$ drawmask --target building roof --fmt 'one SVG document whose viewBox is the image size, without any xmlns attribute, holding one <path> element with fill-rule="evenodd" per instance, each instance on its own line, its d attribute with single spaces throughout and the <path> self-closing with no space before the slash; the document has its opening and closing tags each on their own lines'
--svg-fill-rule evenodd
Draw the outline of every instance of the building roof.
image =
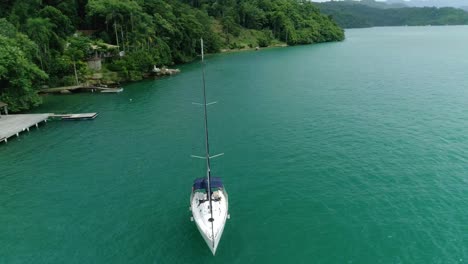
<svg viewBox="0 0 468 264">
<path fill-rule="evenodd" d="M 107 49 L 118 49 L 119 47 L 119 46 L 106 43 L 100 43 L 98 44 L 91 44 L 91 48 L 94 50 L 101 49 L 103 47 Z"/>
<path fill-rule="evenodd" d="M 7 104 L 3 102 L 0 101 L 0 107 L 8 106 L 7 105 Z"/>
</svg>

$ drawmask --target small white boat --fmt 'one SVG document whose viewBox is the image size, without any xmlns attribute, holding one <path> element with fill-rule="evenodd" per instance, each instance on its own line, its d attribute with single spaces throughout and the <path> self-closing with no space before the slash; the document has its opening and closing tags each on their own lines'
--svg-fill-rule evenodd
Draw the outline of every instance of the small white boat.
<svg viewBox="0 0 468 264">
<path fill-rule="evenodd" d="M 121 88 L 109 88 L 103 89 L 102 88 L 101 93 L 119 93 L 123 92 L 124 89 L 120 87 Z"/>
<path fill-rule="evenodd" d="M 63 120 L 90 120 L 95 119 L 98 115 L 98 113 L 81 113 L 77 114 L 57 114 L 51 115 L 51 117 L 60 118 Z"/>
<path fill-rule="evenodd" d="M 198 104 L 204 107 L 205 142 L 206 152 L 206 156 L 192 156 L 206 160 L 206 177 L 194 179 L 190 201 L 190 208 L 192 212 L 192 218 L 195 222 L 199 231 L 213 254 L 214 256 L 223 233 L 226 221 L 229 217 L 228 208 L 228 195 L 220 177 L 211 177 L 211 170 L 210 159 L 220 156 L 221 154 L 210 156 L 208 131 L 207 112 L 207 106 L 214 103 L 207 104 L 206 95 L 204 61 L 203 44 L 203 40 L 201 40 L 201 44 L 203 72 L 203 96 L 204 100 L 203 104 Z"/>
</svg>

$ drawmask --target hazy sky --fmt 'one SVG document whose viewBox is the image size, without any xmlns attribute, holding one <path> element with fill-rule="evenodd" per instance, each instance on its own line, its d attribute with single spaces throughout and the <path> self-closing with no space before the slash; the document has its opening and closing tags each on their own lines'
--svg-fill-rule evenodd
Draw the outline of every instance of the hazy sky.
<svg viewBox="0 0 468 264">
<path fill-rule="evenodd" d="M 457 7 L 468 6 L 468 0 L 413 0 L 410 4 L 409 0 L 404 0 L 407 1 L 409 6 L 426 6 L 424 5 L 433 6 L 450 6 Z M 311 0 L 314 2 L 325 2 L 330 0 Z M 386 1 L 384 0 L 375 0 L 378 1 Z"/>
<path fill-rule="evenodd" d="M 429 0 L 418 0 L 418 2 L 422 1 L 433 2 L 437 2 L 442 3 L 447 2 L 445 3 L 456 2 L 462 2 L 462 0 L 431 0 L 433 1 Z M 331 0 L 312 0 L 312 2 L 326 2 Z M 383 2 L 387 0 L 375 0 L 378 1 Z M 466 0 L 467 6 L 468 4 L 468 0 Z M 411 1 L 409 0 L 403 0 L 406 1 Z M 465 2 L 464 0 L 463 2 Z"/>
</svg>

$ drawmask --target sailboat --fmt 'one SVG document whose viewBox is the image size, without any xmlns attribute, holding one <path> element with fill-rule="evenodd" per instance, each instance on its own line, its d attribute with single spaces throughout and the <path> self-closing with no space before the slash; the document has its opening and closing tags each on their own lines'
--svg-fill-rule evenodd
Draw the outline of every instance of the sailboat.
<svg viewBox="0 0 468 264">
<path fill-rule="evenodd" d="M 203 106 L 204 110 L 205 145 L 206 154 L 203 156 L 196 156 L 192 155 L 192 157 L 206 159 L 206 177 L 194 179 L 190 200 L 190 209 L 192 213 L 192 219 L 195 223 L 202 236 L 213 254 L 215 254 L 224 230 L 225 223 L 229 217 L 228 210 L 228 195 L 220 177 L 213 177 L 211 174 L 211 168 L 210 159 L 223 155 L 222 153 L 214 156 L 210 156 L 209 143 L 207 106 L 214 103 L 207 103 L 206 95 L 205 74 L 205 67 L 203 45 L 203 39 L 201 39 L 202 73 L 203 71 L 203 104 L 197 104 Z"/>
</svg>

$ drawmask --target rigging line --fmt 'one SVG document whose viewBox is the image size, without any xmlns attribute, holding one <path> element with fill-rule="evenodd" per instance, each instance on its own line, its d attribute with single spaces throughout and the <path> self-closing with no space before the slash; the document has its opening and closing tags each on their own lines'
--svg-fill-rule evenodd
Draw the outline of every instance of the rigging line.
<svg viewBox="0 0 468 264">
<path fill-rule="evenodd" d="M 195 158 L 202 159 L 206 159 L 206 157 L 195 155 L 190 155 L 190 157 Z M 216 158 L 224 155 L 224 153 L 220 153 L 213 156 L 210 156 L 210 159 Z"/>
<path fill-rule="evenodd" d="M 204 104 L 193 102 L 191 103 L 194 105 L 204 106 L 202 105 Z M 217 101 L 209 103 L 208 102 L 207 106 L 212 105 L 217 103 Z"/>
<path fill-rule="evenodd" d="M 206 88 L 205 73 L 204 50 L 204 46 L 203 39 L 201 39 L 201 44 L 202 66 L 202 72 L 203 86 L 204 108 L 205 130 L 206 149 L 207 171 L 207 183 L 208 191 L 207 193 L 209 201 L 210 213 L 210 217 L 209 221 L 211 222 L 213 249 L 214 247 L 215 240 L 214 235 L 214 229 L 213 220 L 214 222 L 213 213 L 211 193 L 211 170 L 210 166 L 209 145 L 208 124 L 207 107 Z"/>
<path fill-rule="evenodd" d="M 210 160 L 211 159 L 225 155 L 223 154 L 225 153 L 220 153 L 213 156 L 210 156 Z"/>
</svg>

